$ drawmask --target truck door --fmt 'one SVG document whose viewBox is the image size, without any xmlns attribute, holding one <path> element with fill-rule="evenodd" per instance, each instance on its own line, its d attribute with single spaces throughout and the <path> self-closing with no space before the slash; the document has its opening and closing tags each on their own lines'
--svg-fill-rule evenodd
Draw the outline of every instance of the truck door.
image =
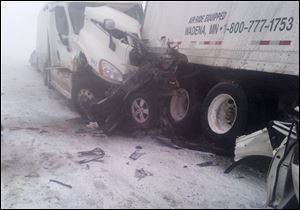
<svg viewBox="0 0 300 210">
<path fill-rule="evenodd" d="M 56 6 L 53 10 L 51 21 L 51 30 L 49 34 L 50 35 L 51 63 L 51 69 L 50 73 L 51 81 L 52 85 L 66 96 L 69 97 L 70 89 L 70 80 L 71 74 L 70 70 L 71 66 L 72 56 L 69 44 L 70 27 L 68 21 L 68 20 L 64 6 Z"/>
</svg>

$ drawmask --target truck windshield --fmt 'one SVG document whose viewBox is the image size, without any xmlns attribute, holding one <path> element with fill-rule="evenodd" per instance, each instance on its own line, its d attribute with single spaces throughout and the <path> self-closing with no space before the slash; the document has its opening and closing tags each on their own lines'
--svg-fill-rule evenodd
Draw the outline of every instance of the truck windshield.
<svg viewBox="0 0 300 210">
<path fill-rule="evenodd" d="M 79 34 L 79 33 L 82 28 L 84 24 L 84 17 L 85 7 L 100 7 L 106 5 L 125 13 L 126 14 L 134 18 L 140 22 L 141 24 L 143 20 L 143 13 L 142 6 L 137 4 L 136 5 L 128 4 L 111 4 L 95 2 L 70 2 L 68 8 L 69 14 L 74 32 L 75 34 Z"/>
</svg>

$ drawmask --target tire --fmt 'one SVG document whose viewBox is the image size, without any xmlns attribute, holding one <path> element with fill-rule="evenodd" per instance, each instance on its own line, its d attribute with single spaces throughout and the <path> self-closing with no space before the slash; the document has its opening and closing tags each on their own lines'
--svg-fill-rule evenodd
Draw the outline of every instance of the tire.
<svg viewBox="0 0 300 210">
<path fill-rule="evenodd" d="M 170 120 L 175 133 L 175 134 L 186 137 L 191 137 L 197 133 L 196 131 L 197 123 L 198 118 L 200 110 L 199 109 L 199 96 L 196 92 L 196 91 L 191 88 L 181 88 L 177 90 L 177 94 L 171 97 L 169 101 L 169 107 L 168 116 Z"/>
<path fill-rule="evenodd" d="M 136 128 L 141 129 L 146 129 L 155 126 L 158 120 L 158 113 L 157 102 L 156 98 L 147 92 L 141 91 L 140 91 L 133 93 L 127 100 L 126 107 L 127 117 L 128 115 L 129 126 L 134 129 Z"/>
<path fill-rule="evenodd" d="M 77 111 L 85 121 L 96 121 L 95 117 L 91 109 L 92 105 L 100 100 L 104 97 L 104 95 L 101 90 L 102 90 L 94 81 L 93 83 L 93 79 L 84 78 L 80 78 L 82 79 L 76 81 L 74 85 L 74 87 L 72 91 L 72 100 L 75 107 Z"/>
<path fill-rule="evenodd" d="M 214 140 L 222 146 L 228 147 L 232 148 L 235 142 L 236 137 L 242 134 L 246 128 L 248 116 L 248 104 L 246 95 L 241 86 L 235 83 L 227 83 L 223 82 L 214 86 L 208 93 L 203 102 L 201 109 L 201 122 L 202 132 L 210 139 Z"/>
</svg>

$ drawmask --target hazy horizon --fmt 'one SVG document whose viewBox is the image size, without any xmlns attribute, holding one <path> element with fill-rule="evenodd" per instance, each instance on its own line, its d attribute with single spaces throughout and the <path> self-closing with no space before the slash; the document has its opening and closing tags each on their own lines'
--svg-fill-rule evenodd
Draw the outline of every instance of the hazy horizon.
<svg viewBox="0 0 300 210">
<path fill-rule="evenodd" d="M 1 62 L 3 62 L 3 58 L 7 59 L 11 58 L 18 59 L 29 59 L 31 52 L 35 49 L 36 41 L 37 20 L 39 11 L 45 3 L 45 1 L 36 2 L 36 1 L 21 2 L 11 1 L 1 1 Z"/>
</svg>

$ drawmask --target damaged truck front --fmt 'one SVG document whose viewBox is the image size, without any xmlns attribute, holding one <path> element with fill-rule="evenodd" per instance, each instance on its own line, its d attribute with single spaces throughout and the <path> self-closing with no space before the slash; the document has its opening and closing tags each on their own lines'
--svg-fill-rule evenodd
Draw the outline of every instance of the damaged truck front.
<svg viewBox="0 0 300 210">
<path fill-rule="evenodd" d="M 140 31 L 143 14 L 141 3 L 137 2 L 55 2 L 46 4 L 39 16 L 36 53 L 37 61 L 35 65 L 43 72 L 45 84 L 56 89 L 73 101 L 75 106 L 82 117 L 89 121 L 97 121 L 100 127 L 107 132 L 111 131 L 126 117 L 131 127 L 145 128 L 154 125 L 157 121 L 160 112 L 157 105 L 160 96 L 170 96 L 174 90 L 178 87 L 175 76 L 175 72 L 180 62 L 187 62 L 187 58 L 170 47 L 162 57 L 148 52 L 140 38 Z"/>
</svg>

